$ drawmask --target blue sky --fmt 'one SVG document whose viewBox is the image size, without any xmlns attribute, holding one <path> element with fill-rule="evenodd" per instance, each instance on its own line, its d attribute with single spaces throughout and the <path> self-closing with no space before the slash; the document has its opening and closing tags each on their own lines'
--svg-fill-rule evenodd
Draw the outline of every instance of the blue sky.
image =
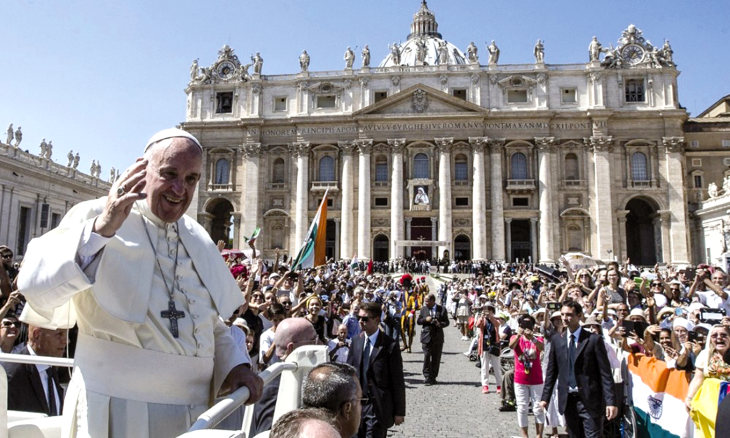
<svg viewBox="0 0 730 438">
<path fill-rule="evenodd" d="M 92 159 L 100 160 L 105 178 L 111 166 L 123 169 L 133 161 L 151 133 L 184 121 L 186 87 L 192 60 L 199 57 L 201 66 L 210 66 L 222 44 L 229 44 L 243 62 L 258 50 L 264 59 L 263 74 L 288 74 L 298 71 L 298 56 L 304 48 L 311 54 L 311 71 L 342 69 L 344 48 L 353 46 L 359 66 L 361 46 L 368 43 L 375 66 L 386 56 L 388 43 L 406 40 L 412 16 L 419 8 L 420 0 L 282 0 L 254 1 L 210 0 L 206 1 L 76 0 L 1 0 L 0 9 L 4 18 L 0 31 L 0 46 L 5 56 L 0 69 L 0 130 L 3 134 L 11 122 L 24 128 L 23 148 L 38 154 L 41 138 L 54 141 L 54 161 L 64 163 L 69 149 L 81 152 L 81 170 L 87 172 Z M 575 63 L 587 61 L 587 47 L 594 34 L 606 46 L 614 44 L 627 24 L 634 23 L 654 45 L 670 40 L 679 69 L 679 101 L 694 116 L 730 91 L 730 21 L 730 3 L 726 0 L 683 1 L 617 0 L 600 2 L 556 0 L 490 1 L 432 0 L 427 3 L 436 15 L 443 37 L 464 50 L 471 40 L 477 44 L 482 63 L 486 63 L 486 42 L 495 39 L 501 50 L 500 64 L 532 63 L 532 48 L 537 38 L 544 39 L 546 63 Z"/>
</svg>

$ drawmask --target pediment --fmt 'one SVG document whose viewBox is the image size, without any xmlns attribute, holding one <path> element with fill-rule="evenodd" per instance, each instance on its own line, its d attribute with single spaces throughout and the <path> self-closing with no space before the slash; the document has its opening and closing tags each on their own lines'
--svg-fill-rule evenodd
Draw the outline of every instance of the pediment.
<svg viewBox="0 0 730 438">
<path fill-rule="evenodd" d="M 477 114 L 486 112 L 484 108 L 423 84 L 416 84 L 375 104 L 370 105 L 355 112 L 352 116 L 381 115 L 414 115 L 453 114 Z"/>
</svg>

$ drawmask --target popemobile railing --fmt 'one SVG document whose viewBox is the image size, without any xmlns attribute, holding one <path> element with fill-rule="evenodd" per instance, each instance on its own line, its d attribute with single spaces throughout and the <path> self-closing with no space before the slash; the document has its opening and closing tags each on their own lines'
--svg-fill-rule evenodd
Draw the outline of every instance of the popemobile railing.
<svg viewBox="0 0 730 438">
<path fill-rule="evenodd" d="M 11 438 L 38 437 L 51 438 L 61 438 L 61 416 L 50 417 L 41 413 L 14 411 L 8 412 L 7 406 L 8 396 L 8 389 L 7 376 L 4 368 L 0 365 L 0 436 Z M 74 359 L 42 356 L 0 353 L 0 362 L 46 365 L 60 367 L 74 367 Z"/>
<path fill-rule="evenodd" d="M 281 379 L 273 419 L 274 423 L 280 416 L 289 411 L 300 407 L 302 382 L 312 368 L 328 360 L 327 347 L 320 345 L 301 346 L 290 354 L 285 361 L 274 364 L 259 374 L 266 386 L 280 375 Z M 61 438 L 62 416 L 49 417 L 41 413 L 7 411 L 7 376 L 4 368 L 0 365 L 0 437 L 17 438 L 33 437 L 54 438 Z M 248 437 L 253 419 L 253 405 L 247 406 L 238 430 L 214 430 L 215 427 L 232 414 L 242 409 L 250 396 L 248 388 L 242 387 L 220 400 L 213 406 L 202 414 L 182 437 Z M 70 367 L 74 366 L 74 359 L 0 353 L 0 362 L 5 362 Z"/>
</svg>

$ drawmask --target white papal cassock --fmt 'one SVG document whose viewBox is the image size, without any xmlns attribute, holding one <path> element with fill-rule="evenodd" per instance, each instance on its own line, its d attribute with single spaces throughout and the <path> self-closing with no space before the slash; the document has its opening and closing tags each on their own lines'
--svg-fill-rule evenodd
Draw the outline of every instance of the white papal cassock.
<svg viewBox="0 0 730 438">
<path fill-rule="evenodd" d="M 78 322 L 79 331 L 73 376 L 67 392 L 63 415 L 67 436 L 116 437 L 166 437 L 181 434 L 207 407 L 230 370 L 238 364 L 251 362 L 247 354 L 238 348 L 220 316 L 227 318 L 242 302 L 241 292 L 206 231 L 187 215 L 173 224 L 165 224 L 150 211 L 145 200 L 137 201 L 130 215 L 112 238 L 89 237 L 93 219 L 101 213 L 106 198 L 78 204 L 65 216 L 58 228 L 30 242 L 19 277 L 19 288 L 29 302 L 22 318 L 27 322 L 51 328 L 72 326 Z M 179 249 L 176 285 L 173 296 L 176 308 L 185 312 L 185 317 L 178 320 L 179 338 L 172 337 L 169 320 L 161 317 L 161 311 L 167 310 L 169 297 L 163 278 L 171 286 L 178 240 Z M 93 257 L 81 257 L 91 247 L 102 247 Z M 144 227 L 149 231 L 155 250 L 151 246 Z M 163 272 L 157 266 L 155 251 Z"/>
</svg>

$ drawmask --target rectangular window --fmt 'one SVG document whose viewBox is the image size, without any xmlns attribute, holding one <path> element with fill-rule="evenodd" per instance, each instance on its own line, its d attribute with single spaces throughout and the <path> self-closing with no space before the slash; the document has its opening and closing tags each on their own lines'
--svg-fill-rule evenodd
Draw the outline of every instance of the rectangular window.
<svg viewBox="0 0 730 438">
<path fill-rule="evenodd" d="M 644 102 L 645 98 L 644 89 L 644 83 L 643 79 L 630 79 L 625 81 L 625 102 Z"/>
<path fill-rule="evenodd" d="M 46 203 L 42 203 L 44 204 L 41 204 L 41 210 L 40 227 L 43 228 L 47 228 L 48 226 L 49 217 L 50 211 L 50 205 Z"/>
<path fill-rule="evenodd" d="M 18 229 L 17 242 L 17 248 L 16 255 L 24 255 L 25 249 L 30 237 L 31 223 L 31 209 L 28 207 L 21 207 L 20 208 Z"/>
<path fill-rule="evenodd" d="M 52 229 L 57 227 L 58 226 L 60 222 L 61 216 L 59 213 L 52 213 L 51 218 L 51 227 Z"/>
<path fill-rule="evenodd" d="M 466 89 L 453 89 L 452 91 L 452 95 L 457 98 L 464 100 L 468 100 L 467 99 Z"/>
<path fill-rule="evenodd" d="M 692 167 L 702 167 L 702 159 L 700 158 L 692 158 L 691 163 L 692 163 Z"/>
<path fill-rule="evenodd" d="M 722 140 L 722 147 L 728 148 L 729 146 L 730 148 L 730 140 L 724 140 L 726 139 Z"/>
<path fill-rule="evenodd" d="M 700 175 L 695 175 L 694 178 L 694 187 L 697 188 L 702 188 L 702 176 Z"/>
<path fill-rule="evenodd" d="M 216 100 L 217 104 L 216 109 L 216 113 L 231 113 L 232 111 L 233 92 L 220 92 L 216 94 Z"/>
<path fill-rule="evenodd" d="M 457 181 L 467 181 L 468 177 L 468 167 L 466 162 L 456 162 L 455 165 L 454 179 Z"/>
<path fill-rule="evenodd" d="M 376 197 L 375 200 L 375 206 L 378 207 L 387 207 L 388 205 L 388 198 L 384 197 Z"/>
<path fill-rule="evenodd" d="M 512 205 L 515 207 L 525 207 L 529 206 L 529 198 L 525 197 L 516 197 L 512 198 Z"/>
<path fill-rule="evenodd" d="M 388 180 L 388 168 L 387 163 L 376 163 L 376 169 L 375 180 L 378 182 L 387 182 Z"/>
<path fill-rule="evenodd" d="M 469 205 L 469 198 L 467 197 L 456 197 L 455 200 L 455 206 L 458 207 L 468 207 Z"/>
<path fill-rule="evenodd" d="M 275 97 L 274 100 L 274 111 L 279 112 L 283 112 L 287 110 L 287 98 L 285 97 Z"/>
<path fill-rule="evenodd" d="M 328 196 L 327 203 L 327 207 L 332 207 L 333 205 L 333 199 L 329 197 Z M 322 198 L 318 198 L 317 201 L 317 206 L 319 206 L 321 204 Z"/>
<path fill-rule="evenodd" d="M 507 97 L 508 103 L 528 103 L 527 94 L 527 90 L 507 90 Z"/>
<path fill-rule="evenodd" d="M 698 148 L 700 146 L 700 142 L 697 140 L 694 140 L 690 141 L 690 147 L 693 148 Z"/>
<path fill-rule="evenodd" d="M 561 103 L 576 103 L 577 101 L 577 90 L 574 88 L 564 88 L 562 89 L 561 90 Z"/>
<path fill-rule="evenodd" d="M 336 96 L 334 95 L 321 95 L 316 97 L 316 107 L 319 108 L 334 108 L 336 103 Z"/>
<path fill-rule="evenodd" d="M 374 93 L 374 102 L 372 103 L 377 103 L 387 98 L 387 91 L 377 91 L 375 92 Z"/>
</svg>

